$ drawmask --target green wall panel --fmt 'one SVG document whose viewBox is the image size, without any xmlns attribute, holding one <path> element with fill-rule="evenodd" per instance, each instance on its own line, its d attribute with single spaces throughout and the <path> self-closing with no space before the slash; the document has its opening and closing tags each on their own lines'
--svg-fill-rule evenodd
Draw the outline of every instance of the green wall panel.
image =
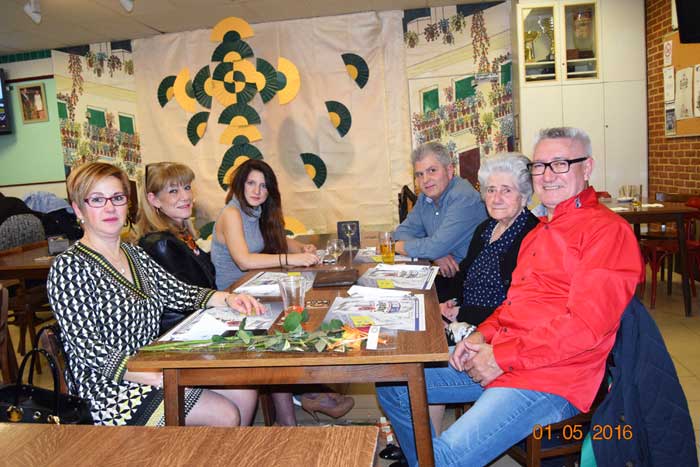
<svg viewBox="0 0 700 467">
<path fill-rule="evenodd" d="M 13 83 L 11 92 L 14 133 L 7 135 L 0 135 L 0 185 L 8 185 L 30 183 L 37 183 L 62 180 L 66 177 L 64 171 L 55 83 L 53 79 Z M 49 121 L 24 124 L 18 97 L 17 87 L 44 82 Z"/>
</svg>

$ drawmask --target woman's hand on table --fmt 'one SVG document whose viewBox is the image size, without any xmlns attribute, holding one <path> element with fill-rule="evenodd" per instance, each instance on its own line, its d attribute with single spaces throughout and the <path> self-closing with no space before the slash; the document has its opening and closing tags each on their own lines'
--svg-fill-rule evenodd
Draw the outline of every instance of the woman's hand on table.
<svg viewBox="0 0 700 467">
<path fill-rule="evenodd" d="M 305 252 L 301 253 L 288 254 L 288 264 L 292 266 L 305 266 L 303 267 L 311 266 L 319 262 L 319 257 L 314 253 Z"/>
<path fill-rule="evenodd" d="M 264 313 L 264 306 L 255 298 L 246 294 L 239 294 L 231 293 L 226 296 L 225 301 L 226 305 L 230 308 L 247 315 L 258 315 Z"/>
</svg>

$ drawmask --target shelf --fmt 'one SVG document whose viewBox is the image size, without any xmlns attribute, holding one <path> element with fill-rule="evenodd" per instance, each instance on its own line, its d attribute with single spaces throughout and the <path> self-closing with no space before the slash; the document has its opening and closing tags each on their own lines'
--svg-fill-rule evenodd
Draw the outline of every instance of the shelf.
<svg viewBox="0 0 700 467">
<path fill-rule="evenodd" d="M 593 70 L 591 71 L 569 72 L 567 72 L 567 77 L 572 76 L 579 76 L 590 75 L 595 76 L 597 75 L 597 71 Z"/>
<path fill-rule="evenodd" d="M 550 80 L 556 78 L 556 74 L 541 74 L 539 75 L 527 75 L 526 77 L 526 81 Z"/>
<path fill-rule="evenodd" d="M 553 61 L 538 61 L 536 62 L 526 62 L 525 65 L 527 67 L 539 66 L 552 65 L 556 63 Z"/>
<path fill-rule="evenodd" d="M 597 60 L 596 58 L 586 58 L 584 59 L 575 59 L 567 60 L 567 63 L 571 64 L 580 63 L 593 62 Z"/>
</svg>

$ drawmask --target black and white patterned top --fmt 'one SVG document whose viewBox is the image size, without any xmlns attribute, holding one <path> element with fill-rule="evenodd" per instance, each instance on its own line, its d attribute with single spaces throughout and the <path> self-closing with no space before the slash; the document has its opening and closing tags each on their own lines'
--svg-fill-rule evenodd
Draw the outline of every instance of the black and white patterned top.
<svg viewBox="0 0 700 467">
<path fill-rule="evenodd" d="M 47 285 L 49 300 L 62 332 L 62 338 L 75 385 L 70 391 L 91 401 L 92 414 L 96 424 L 115 425 L 154 425 L 162 423 L 162 389 L 123 380 L 128 358 L 156 338 L 164 306 L 175 309 L 190 309 L 203 307 L 215 291 L 182 283 L 167 272 L 139 247 L 124 243 L 120 246 L 127 257 L 133 279 L 133 283 L 120 274 L 102 255 L 79 242 L 55 259 L 50 270 Z M 197 393 L 188 398 L 199 397 Z M 192 405 L 196 399 L 189 401 Z"/>
</svg>

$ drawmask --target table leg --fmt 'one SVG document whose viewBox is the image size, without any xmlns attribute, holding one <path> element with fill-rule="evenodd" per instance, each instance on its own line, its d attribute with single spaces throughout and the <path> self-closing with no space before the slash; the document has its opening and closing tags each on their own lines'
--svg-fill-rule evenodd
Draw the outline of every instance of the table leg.
<svg viewBox="0 0 700 467">
<path fill-rule="evenodd" d="M 679 253 L 681 265 L 680 264 L 682 275 L 682 285 L 684 305 L 685 314 L 686 318 L 692 316 L 690 289 L 687 259 L 687 250 L 684 220 L 684 214 L 679 214 L 676 218 L 676 222 L 679 245 Z"/>
<path fill-rule="evenodd" d="M 434 457 L 426 391 L 423 364 L 415 364 L 410 366 L 408 373 L 408 385 L 411 408 L 418 460 L 418 464 L 422 467 L 434 467 Z"/>
<path fill-rule="evenodd" d="M 185 426 L 184 401 L 184 392 L 185 388 L 179 384 L 179 369 L 163 369 L 163 376 L 164 403 L 165 419 L 165 426 Z"/>
</svg>

